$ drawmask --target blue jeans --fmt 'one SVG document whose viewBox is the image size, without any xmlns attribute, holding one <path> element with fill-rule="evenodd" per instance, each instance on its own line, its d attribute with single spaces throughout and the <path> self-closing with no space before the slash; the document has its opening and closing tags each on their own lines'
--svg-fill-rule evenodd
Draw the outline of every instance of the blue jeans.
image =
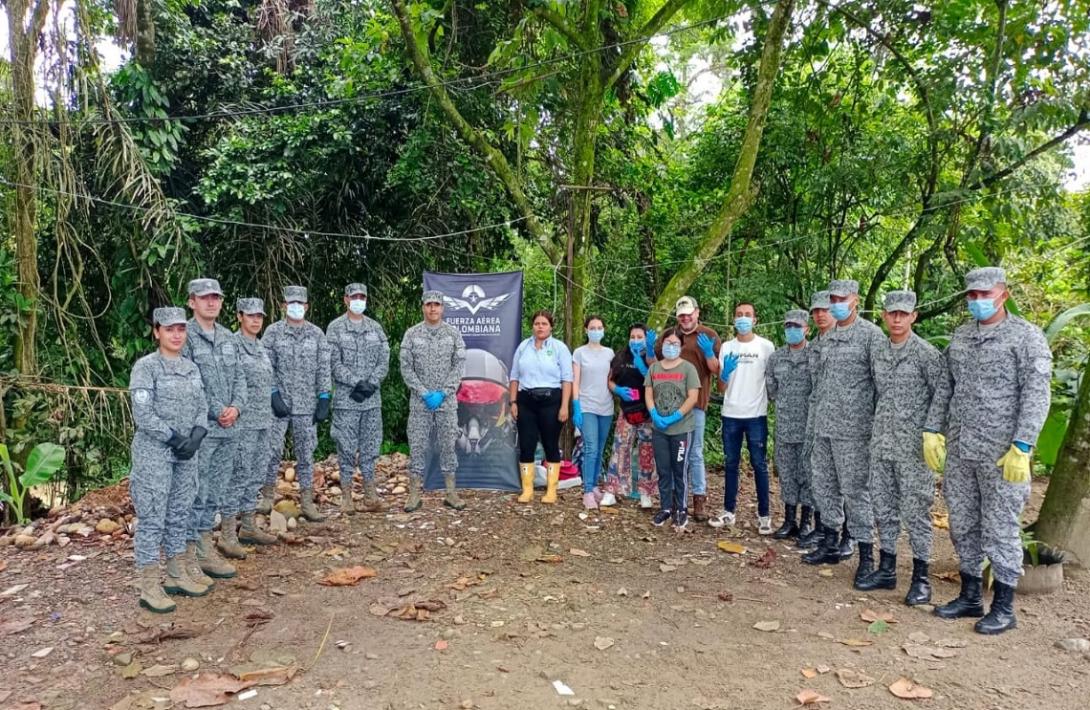
<svg viewBox="0 0 1090 710">
<path fill-rule="evenodd" d="M 706 495 L 706 470 L 703 453 L 704 445 L 704 436 L 706 424 L 706 411 L 695 407 L 692 411 L 695 423 L 689 457 L 689 474 L 691 483 L 690 487 L 693 495 Z"/>
<path fill-rule="evenodd" d="M 724 509 L 729 512 L 735 512 L 739 482 L 742 440 L 745 437 L 752 467 L 754 471 L 758 501 L 758 515 L 762 517 L 769 516 L 769 480 L 766 457 L 768 431 L 767 416 L 743 419 L 722 417 L 722 435 L 725 465 L 726 482 L 724 496 Z"/>
<path fill-rule="evenodd" d="M 581 430 L 583 437 L 583 458 L 582 475 L 584 492 L 591 492 L 595 488 L 601 471 L 603 459 L 603 453 L 608 435 L 612 428 L 613 416 L 583 413 L 583 426 Z"/>
</svg>

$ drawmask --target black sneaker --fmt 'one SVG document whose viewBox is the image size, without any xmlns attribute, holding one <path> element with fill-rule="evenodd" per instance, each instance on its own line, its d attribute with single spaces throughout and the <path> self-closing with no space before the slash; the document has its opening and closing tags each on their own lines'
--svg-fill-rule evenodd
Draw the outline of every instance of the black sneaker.
<svg viewBox="0 0 1090 710">
<path fill-rule="evenodd" d="M 652 524 L 657 527 L 660 527 L 670 521 L 672 514 L 670 510 L 661 510 L 652 518 Z"/>
<path fill-rule="evenodd" d="M 681 531 L 685 530 L 689 521 L 687 510 L 678 510 L 674 516 L 674 526 L 676 530 Z"/>
</svg>

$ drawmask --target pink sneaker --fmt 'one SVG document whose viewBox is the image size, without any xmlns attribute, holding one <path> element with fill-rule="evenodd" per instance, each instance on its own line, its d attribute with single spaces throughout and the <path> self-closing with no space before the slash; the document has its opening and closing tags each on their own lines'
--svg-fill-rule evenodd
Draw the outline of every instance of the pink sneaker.
<svg viewBox="0 0 1090 710">
<path fill-rule="evenodd" d="M 592 494 L 594 497 L 597 503 L 601 503 L 602 499 L 606 492 L 601 488 L 596 487 L 596 488 L 592 490 Z"/>
<path fill-rule="evenodd" d="M 598 502 L 593 492 L 589 492 L 583 494 L 583 502 L 584 508 L 589 510 L 598 508 Z"/>
</svg>

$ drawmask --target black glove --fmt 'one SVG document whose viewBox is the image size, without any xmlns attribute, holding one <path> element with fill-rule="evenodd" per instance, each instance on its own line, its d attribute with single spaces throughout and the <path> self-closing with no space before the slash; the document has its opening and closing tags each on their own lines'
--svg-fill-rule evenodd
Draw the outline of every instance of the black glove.
<svg viewBox="0 0 1090 710">
<path fill-rule="evenodd" d="M 176 450 L 175 455 L 178 460 L 189 460 L 196 454 L 201 444 L 207 433 L 205 428 L 197 426 L 192 429 L 189 436 L 181 446 Z"/>
<path fill-rule="evenodd" d="M 278 418 L 282 419 L 287 417 L 291 414 L 291 410 L 287 406 L 278 390 L 274 391 L 271 397 L 271 404 L 274 415 Z"/>
<path fill-rule="evenodd" d="M 320 397 L 312 420 L 316 423 L 321 422 L 328 418 L 330 411 L 330 401 L 329 397 Z"/>
<path fill-rule="evenodd" d="M 175 454 L 177 454 L 182 446 L 187 442 L 187 437 L 185 437 L 172 430 L 172 435 L 165 444 L 172 449 Z"/>
<path fill-rule="evenodd" d="M 362 403 L 366 398 L 364 392 L 367 385 L 364 381 L 359 381 L 355 386 L 349 395 L 351 400 L 358 403 Z"/>
</svg>

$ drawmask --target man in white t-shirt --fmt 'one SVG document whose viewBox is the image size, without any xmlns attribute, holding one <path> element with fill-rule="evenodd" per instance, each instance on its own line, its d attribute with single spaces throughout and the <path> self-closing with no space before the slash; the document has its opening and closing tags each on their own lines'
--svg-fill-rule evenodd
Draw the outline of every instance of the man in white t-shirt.
<svg viewBox="0 0 1090 710">
<path fill-rule="evenodd" d="M 722 344 L 720 351 L 720 388 L 724 393 L 722 412 L 722 432 L 726 480 L 723 511 L 708 521 L 712 527 L 733 526 L 735 519 L 742 442 L 744 436 L 754 472 L 758 497 L 758 532 L 764 536 L 773 533 L 769 503 L 769 481 L 766 454 L 768 433 L 767 418 L 768 403 L 765 382 L 765 368 L 775 349 L 774 343 L 753 333 L 757 320 L 754 304 L 743 302 L 736 305 L 734 312 L 735 338 Z"/>
</svg>

